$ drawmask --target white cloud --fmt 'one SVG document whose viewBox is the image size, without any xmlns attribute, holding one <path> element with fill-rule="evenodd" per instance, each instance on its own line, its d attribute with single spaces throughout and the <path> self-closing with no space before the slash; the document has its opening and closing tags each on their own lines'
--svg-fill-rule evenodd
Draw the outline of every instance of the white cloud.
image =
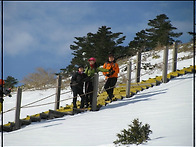
<svg viewBox="0 0 196 147">
<path fill-rule="evenodd" d="M 120 23 L 120 18 L 125 15 L 120 13 L 121 10 L 111 9 L 114 7 L 105 7 L 101 11 L 102 5 L 96 8 L 96 4 L 92 2 L 5 2 L 5 41 L 6 53 L 10 55 L 17 55 L 23 53 L 31 53 L 40 50 L 44 52 L 52 53 L 58 55 L 63 55 L 71 52 L 69 46 L 75 41 L 74 37 L 85 36 L 89 32 L 96 33 L 99 27 L 106 25 L 107 27 L 111 27 L 113 32 L 123 32 L 130 40 L 130 36 L 135 36 L 135 33 L 142 30 L 142 29 L 146 29 L 147 25 L 149 19 L 154 19 L 157 14 L 152 11 L 148 11 L 144 13 L 141 6 L 138 11 L 134 6 L 130 5 L 130 7 L 133 9 L 129 11 L 129 6 L 126 4 L 126 13 L 124 21 Z M 187 24 L 183 22 L 176 22 L 174 26 L 184 30 Z M 106 10 L 108 11 L 113 10 L 110 14 L 115 20 L 109 19 L 109 15 L 104 15 Z M 122 4 L 120 9 L 124 10 Z M 115 8 L 119 8 L 116 5 Z M 135 13 L 140 13 L 136 15 Z"/>
<path fill-rule="evenodd" d="M 10 41 L 6 43 L 4 47 L 5 51 L 5 53 L 6 53 L 13 56 L 14 55 L 27 53 L 26 52 L 31 51 L 29 50 L 31 43 L 32 45 L 35 41 L 34 39 L 29 33 L 25 32 L 19 32 L 15 31 L 17 32 L 13 32 L 12 36 L 6 39 Z"/>
<path fill-rule="evenodd" d="M 78 27 L 82 21 L 83 17 L 84 17 L 92 11 L 91 7 L 88 6 L 88 4 L 82 3 L 82 5 L 79 3 L 76 4 L 63 2 L 65 3 L 37 3 L 33 2 L 25 3 L 27 2 L 22 3 L 18 3 L 12 2 L 14 3 L 7 3 L 5 9 L 5 32 L 4 30 L 5 37 L 6 53 L 12 55 L 16 55 L 21 53 L 21 51 L 26 53 L 39 50 L 37 48 L 46 52 L 51 52 L 56 53 L 60 55 L 67 50 L 69 46 L 73 41 L 75 36 L 77 36 L 83 32 L 83 27 Z"/>
</svg>

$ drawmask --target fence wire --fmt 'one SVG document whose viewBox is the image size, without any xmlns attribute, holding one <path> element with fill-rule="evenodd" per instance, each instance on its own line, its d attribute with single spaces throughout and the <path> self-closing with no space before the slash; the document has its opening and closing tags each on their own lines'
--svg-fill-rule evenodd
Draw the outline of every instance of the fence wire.
<svg viewBox="0 0 196 147">
<path fill-rule="evenodd" d="M 55 101 L 42 104 L 32 105 L 33 104 L 40 102 L 49 98 L 56 95 L 56 93 L 52 94 L 43 98 L 40 99 L 33 102 L 31 102 L 20 107 L 23 108 L 30 108 L 43 106 L 53 104 L 60 102 L 66 101 L 74 98 L 76 98 L 79 96 L 73 97 L 71 97 L 63 99 L 59 101 Z M 98 96 L 103 92 L 110 89 L 117 87 L 116 85 L 107 89 L 104 89 L 104 84 L 101 89 L 98 93 Z M 135 79 L 143 76 L 149 74 L 147 71 L 146 73 L 142 74 L 140 74 L 140 76 L 133 78 L 131 78 L 131 82 L 132 81 Z M 13 111 L 17 108 L 15 107 L 12 108 L 7 110 L 2 113 L 6 113 L 11 111 Z M 173 58 L 171 58 L 168 60 L 168 64 L 174 63 L 173 62 Z M 80 97 L 88 94 L 93 93 L 93 91 L 87 93 L 85 93 L 81 95 L 79 95 Z M 72 92 L 72 90 L 59 94 L 62 95 Z M 124 75 L 128 74 L 126 73 L 119 75 L 118 78 L 123 77 L 124 77 Z M 78 84 L 73 84 L 71 85 L 72 84 L 66 86 L 75 86 Z M 135 71 L 137 69 L 131 69 L 131 72 Z M 162 62 L 157 65 L 163 65 L 164 63 Z M 142 88 L 143 87 L 138 84 L 138 86 Z M 60 86 L 56 86 L 53 88 L 57 88 Z M 133 66 L 137 63 L 133 63 L 132 66 Z M 93 75 L 92 80 L 94 77 Z M 127 66 L 124 67 L 127 68 Z M 59 87 L 62 88 L 62 86 Z M 122 86 L 125 87 L 127 86 Z M 176 60 L 175 62 L 177 62 Z M 142 65 L 142 62 L 141 63 Z"/>
</svg>

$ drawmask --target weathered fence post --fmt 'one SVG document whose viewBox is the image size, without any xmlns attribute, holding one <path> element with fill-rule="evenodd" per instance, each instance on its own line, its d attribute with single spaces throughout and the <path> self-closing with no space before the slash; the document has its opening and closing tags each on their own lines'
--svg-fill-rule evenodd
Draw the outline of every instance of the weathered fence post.
<svg viewBox="0 0 196 147">
<path fill-rule="evenodd" d="M 62 77 L 63 76 L 59 75 L 57 77 L 57 86 L 56 91 L 55 104 L 55 109 L 54 107 L 55 110 L 59 109 L 60 103 L 60 99 L 61 85 Z"/>
<path fill-rule="evenodd" d="M 167 80 L 167 76 L 168 62 L 168 45 L 167 45 L 164 50 L 163 63 L 163 68 L 162 79 L 163 83 L 167 83 L 168 81 Z"/>
<path fill-rule="evenodd" d="M 177 69 L 177 56 L 178 44 L 179 43 L 175 42 L 173 52 L 173 59 L 172 72 L 175 72 Z"/>
<path fill-rule="evenodd" d="M 22 89 L 19 87 L 17 91 L 17 98 L 16 103 L 15 118 L 15 129 L 14 127 L 15 130 L 20 129 L 21 126 L 20 121 L 20 115 L 21 103 L 22 93 Z"/>
<path fill-rule="evenodd" d="M 127 77 L 126 90 L 126 97 L 130 97 L 130 93 L 131 81 L 131 67 L 132 65 L 130 60 L 127 65 Z"/>
<path fill-rule="evenodd" d="M 135 81 L 136 83 L 140 82 L 140 78 L 141 64 L 141 51 L 139 51 L 138 50 L 137 55 L 136 59 L 137 57 L 136 66 L 136 76 L 135 79 L 136 77 Z"/>
<path fill-rule="evenodd" d="M 96 111 L 97 109 L 97 98 L 98 88 L 98 84 L 99 74 L 95 73 L 94 75 L 93 82 L 93 93 L 92 106 L 92 111 Z"/>
</svg>

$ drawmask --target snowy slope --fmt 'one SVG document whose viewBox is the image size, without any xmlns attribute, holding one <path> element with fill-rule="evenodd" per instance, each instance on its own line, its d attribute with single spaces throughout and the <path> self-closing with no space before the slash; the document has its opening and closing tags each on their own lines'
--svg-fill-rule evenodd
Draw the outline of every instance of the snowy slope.
<svg viewBox="0 0 196 147">
<path fill-rule="evenodd" d="M 152 140 L 143 145 L 153 145 L 160 146 L 164 145 L 175 146 L 192 146 L 192 80 L 193 74 L 187 74 L 187 75 L 176 78 L 172 80 L 168 83 L 145 90 L 130 98 L 123 99 L 123 100 L 114 102 L 104 107 L 103 106 L 99 112 L 88 112 L 72 116 L 67 116 L 53 120 L 43 121 L 40 123 L 35 123 L 19 130 L 8 133 L 4 133 L 5 143 L 6 146 L 10 146 L 14 145 L 21 146 L 25 145 L 30 146 L 39 145 L 46 146 L 50 145 L 55 146 L 61 145 L 66 146 L 74 145 L 87 146 L 113 146 L 112 142 L 117 139 L 116 134 L 120 132 L 121 129 L 127 128 L 133 119 L 137 118 L 144 123 L 150 124 L 153 134 L 150 136 Z"/>
<path fill-rule="evenodd" d="M 36 101 L 42 99 L 46 97 L 48 97 L 47 99 L 31 105 L 29 106 L 35 105 L 48 103 L 52 103 L 50 104 L 37 107 L 23 108 L 21 110 L 21 118 L 26 118 L 27 115 L 35 115 L 33 114 L 44 112 L 50 109 L 54 109 L 55 96 L 56 88 L 52 88 L 47 90 L 25 91 L 22 94 L 22 106 Z M 12 94 L 13 96 L 12 98 L 6 97 L 4 100 L 4 112 L 6 112 L 4 115 L 4 124 L 5 124 L 9 122 L 13 122 L 15 118 L 15 113 L 14 108 L 12 111 L 8 111 L 16 106 L 16 92 Z M 141 75 L 141 80 L 146 80 L 150 78 L 153 78 L 157 76 L 162 76 L 162 72 L 161 69 L 150 70 L 146 70 L 142 69 L 141 71 L 142 77 Z M 70 88 L 68 84 L 67 89 L 62 90 L 60 94 L 64 93 L 66 94 L 61 95 L 61 100 L 65 100 L 60 103 L 60 106 L 66 106 L 66 104 L 70 104 L 72 101 L 72 96 L 73 96 Z M 163 54 L 163 51 L 157 52 L 157 54 L 161 57 L 157 59 L 153 59 L 150 55 L 146 61 L 142 61 L 142 63 L 149 63 L 152 65 L 158 64 L 162 64 L 163 60 L 162 58 Z M 177 69 L 181 69 L 184 67 L 189 67 L 190 65 L 194 65 L 192 64 L 193 58 L 181 61 L 178 61 L 177 65 Z M 120 71 L 118 81 L 121 81 L 123 76 L 126 76 L 127 72 L 123 70 L 125 69 L 127 61 L 124 64 L 120 66 Z M 135 77 L 135 71 L 134 69 L 135 65 L 134 63 L 136 56 L 129 58 L 133 63 L 132 67 L 133 71 L 131 74 L 132 79 L 136 78 Z M 169 50 L 169 58 L 168 69 L 168 73 L 171 72 L 171 68 L 172 50 Z M 189 55 L 190 55 L 194 54 L 190 52 L 180 52 L 182 53 L 178 53 L 178 58 L 185 57 Z M 100 73 L 99 80 L 99 81 L 103 81 L 104 77 L 102 73 Z M 143 59 L 146 54 L 153 54 L 150 52 L 145 52 L 147 53 L 142 53 Z M 133 79 L 132 82 L 136 82 Z M 77 99 L 80 100 L 80 98 Z"/>
<path fill-rule="evenodd" d="M 116 138 L 116 134 L 128 126 L 134 118 L 139 118 L 144 123 L 150 124 L 153 132 L 151 136 L 152 140 L 146 145 L 191 145 L 192 141 L 192 93 L 192 75 L 185 75 L 185 76 L 174 79 L 168 83 L 160 85 L 141 92 L 129 99 L 125 99 L 121 101 L 111 103 L 110 105 L 101 108 L 101 111 L 95 112 L 89 112 L 72 116 L 66 116 L 62 118 L 35 123 L 13 132 L 5 133 L 5 145 L 85 145 L 112 145 L 112 143 Z M 41 99 L 47 96 L 48 98 L 32 105 L 49 103 L 54 102 L 56 89 L 47 89 L 49 90 L 24 91 L 22 94 L 22 106 Z M 4 124 L 10 121 L 10 122 L 14 121 L 15 111 L 5 112 L 16 106 L 15 105 L 16 99 L 16 92 L 12 98 L 6 97 L 4 103 Z M 21 111 L 21 118 L 25 118 L 27 115 L 31 115 L 49 110 L 50 109 L 54 109 L 54 103 L 38 107 L 22 108 Z M 141 73 L 143 74 L 140 80 L 147 80 L 147 79 L 162 75 L 162 71 L 159 69 L 152 71 L 142 69 Z M 60 103 L 61 107 L 72 102 L 72 94 L 69 87 L 62 91 L 61 100 L 68 99 Z M 157 52 L 160 58 L 154 59 L 150 56 L 144 61 L 141 63 L 150 63 L 151 65 L 158 64 L 162 64 L 162 60 L 163 51 Z M 188 60 L 178 61 L 177 68 L 180 69 L 192 65 L 192 59 L 186 59 Z M 119 82 L 122 76 L 127 74 L 123 70 L 126 66 L 125 64 L 120 66 Z M 169 63 L 168 74 L 171 70 L 172 49 L 169 52 Z M 185 57 L 193 53 L 188 52 L 178 53 L 178 58 Z M 129 58 L 134 64 L 135 57 Z M 104 79 L 101 72 L 100 74 L 100 81 Z M 136 77 L 133 69 L 132 78 Z M 151 54 L 150 52 L 142 54 Z M 131 67 L 134 68 L 135 64 Z"/>
</svg>

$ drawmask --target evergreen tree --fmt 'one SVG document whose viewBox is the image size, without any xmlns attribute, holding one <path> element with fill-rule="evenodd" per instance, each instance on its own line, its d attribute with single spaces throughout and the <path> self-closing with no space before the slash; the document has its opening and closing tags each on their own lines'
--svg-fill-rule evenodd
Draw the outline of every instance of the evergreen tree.
<svg viewBox="0 0 196 147">
<path fill-rule="evenodd" d="M 136 33 L 136 37 L 134 37 L 134 40 L 129 43 L 129 47 L 133 50 L 130 51 L 134 52 L 134 54 L 138 51 L 140 51 L 141 52 L 146 50 L 149 49 L 148 35 L 145 30 L 141 30 L 140 32 Z"/>
<path fill-rule="evenodd" d="M 194 39 L 195 36 L 196 38 L 196 33 L 194 32 L 188 32 L 189 36 L 190 35 L 194 37 L 190 40 L 193 41 Z"/>
<path fill-rule="evenodd" d="M 171 37 L 175 37 L 176 38 L 181 36 L 182 35 L 182 31 L 181 33 L 175 33 L 172 31 L 177 29 L 177 28 L 172 26 L 171 22 L 168 17 L 164 14 L 163 14 L 156 16 L 156 18 L 152 20 L 151 21 L 150 19 L 148 24 L 151 28 L 145 30 L 148 32 L 150 42 L 152 47 L 155 47 L 159 45 L 161 46 L 165 46 L 170 44 L 175 40 Z"/>
<path fill-rule="evenodd" d="M 75 65 L 83 65 L 89 63 L 87 62 L 90 57 L 94 57 L 98 60 L 97 61 L 98 66 L 104 64 L 105 61 L 107 60 L 109 52 L 110 53 L 112 53 L 117 56 L 122 56 L 123 53 L 124 55 L 127 48 L 126 48 L 120 45 L 121 44 L 122 44 L 125 39 L 125 36 L 121 37 L 119 36 L 123 34 L 124 33 L 118 32 L 119 33 L 114 33 L 110 31 L 111 28 L 109 27 L 103 26 L 98 29 L 97 33 L 93 34 L 94 33 L 88 33 L 87 36 L 79 37 L 75 37 L 76 41 L 74 41 L 74 45 L 70 45 L 70 49 L 73 50 L 72 56 L 73 54 L 74 56 L 74 57 L 71 62 L 71 65 L 69 65 L 69 69 Z"/>
<path fill-rule="evenodd" d="M 5 87 L 8 88 L 14 88 L 15 85 L 18 84 L 18 80 L 11 76 L 8 76 L 5 81 Z"/>
<path fill-rule="evenodd" d="M 149 136 L 152 132 L 152 130 L 150 130 L 150 125 L 148 124 L 142 125 L 142 122 L 139 122 L 139 119 L 134 119 L 132 122 L 132 123 L 127 130 L 125 129 L 122 130 L 120 134 L 119 132 L 117 135 L 118 139 L 113 142 L 114 144 L 125 145 L 135 144 L 138 145 L 148 141 L 149 139 L 150 141 L 150 137 Z"/>
</svg>

